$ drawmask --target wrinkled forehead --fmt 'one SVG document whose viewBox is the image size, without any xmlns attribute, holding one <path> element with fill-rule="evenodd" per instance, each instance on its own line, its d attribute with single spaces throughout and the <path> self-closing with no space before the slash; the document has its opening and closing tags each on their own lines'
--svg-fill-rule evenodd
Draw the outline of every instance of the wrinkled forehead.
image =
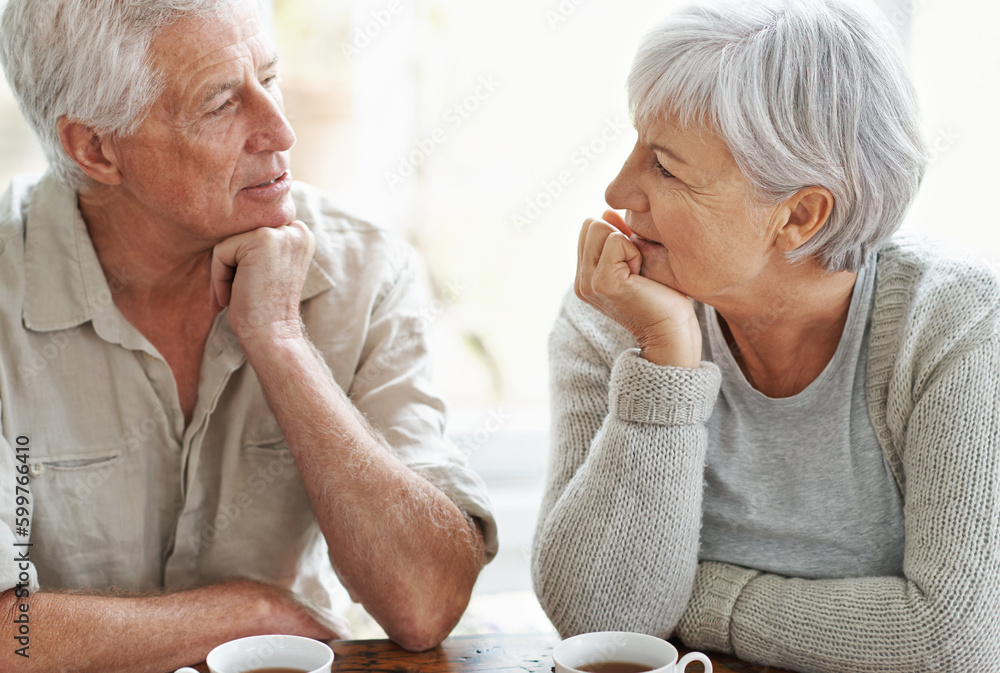
<svg viewBox="0 0 1000 673">
<path fill-rule="evenodd" d="M 215 16 L 208 18 L 182 18 L 168 26 L 150 44 L 150 58 L 165 84 L 164 96 L 185 100 L 215 77 L 222 77 L 248 67 L 256 69 L 273 60 L 277 51 L 266 33 L 255 1 L 237 0 Z"/>
<path fill-rule="evenodd" d="M 656 115 L 648 115 L 635 123 L 640 144 L 651 146 L 655 145 L 676 148 L 679 154 L 690 156 L 698 154 L 708 153 L 722 157 L 730 155 L 729 148 L 715 125 L 702 118 L 685 118 L 681 113 L 663 111 Z"/>
</svg>

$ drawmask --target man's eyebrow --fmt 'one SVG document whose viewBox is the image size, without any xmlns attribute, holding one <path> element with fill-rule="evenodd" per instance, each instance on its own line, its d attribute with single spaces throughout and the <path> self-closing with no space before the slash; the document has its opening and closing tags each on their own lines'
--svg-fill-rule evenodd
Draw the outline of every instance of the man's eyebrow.
<svg viewBox="0 0 1000 673">
<path fill-rule="evenodd" d="M 201 105 L 205 106 L 217 96 L 241 85 L 243 81 L 242 78 L 236 78 L 210 87 L 203 95 Z"/>
<path fill-rule="evenodd" d="M 258 67 L 258 72 L 263 72 L 274 69 L 277 65 L 280 57 L 276 54 L 266 63 L 259 68 Z"/>
<path fill-rule="evenodd" d="M 679 163 L 689 166 L 692 165 L 679 156 L 673 151 L 666 147 L 653 143 L 649 144 L 649 148 L 655 151 L 661 152 Z"/>
<path fill-rule="evenodd" d="M 207 90 L 202 98 L 202 106 L 207 105 L 211 100 L 217 96 L 241 85 L 243 82 L 243 78 L 235 78 L 213 86 Z M 276 54 L 269 61 L 258 68 L 258 73 L 268 71 L 274 69 L 277 65 L 279 58 Z"/>
</svg>

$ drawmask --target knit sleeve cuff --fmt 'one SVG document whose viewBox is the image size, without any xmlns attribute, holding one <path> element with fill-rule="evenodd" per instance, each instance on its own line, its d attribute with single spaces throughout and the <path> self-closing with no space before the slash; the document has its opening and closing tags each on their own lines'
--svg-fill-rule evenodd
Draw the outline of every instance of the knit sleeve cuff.
<svg viewBox="0 0 1000 673">
<path fill-rule="evenodd" d="M 699 564 L 691 598 L 677 628 L 677 634 L 688 647 L 732 653 L 731 630 L 732 616 L 735 604 L 745 586 L 761 572 L 724 563 L 706 561 Z"/>
<path fill-rule="evenodd" d="M 719 390 L 721 375 L 717 366 L 710 362 L 702 362 L 698 369 L 662 366 L 651 363 L 640 355 L 639 349 L 631 349 L 622 353 L 615 362 L 610 379 L 610 407 L 620 420 L 661 425 L 682 425 L 704 423 L 711 415 Z"/>
</svg>

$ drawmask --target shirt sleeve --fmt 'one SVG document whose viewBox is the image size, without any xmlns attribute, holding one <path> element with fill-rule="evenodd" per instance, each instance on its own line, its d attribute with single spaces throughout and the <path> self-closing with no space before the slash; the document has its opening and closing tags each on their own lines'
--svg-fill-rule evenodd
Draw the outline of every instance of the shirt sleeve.
<svg viewBox="0 0 1000 673">
<path fill-rule="evenodd" d="M 779 576 L 720 563 L 706 562 L 699 565 L 694 592 L 677 631 L 687 646 L 731 652 L 744 659 L 795 670 L 837 673 L 849 671 L 886 672 L 1000 670 L 1000 395 L 1000 337 L 996 337 L 941 366 L 914 400 L 912 412 L 900 422 L 904 429 L 903 468 L 906 476 L 904 576 L 812 580 Z"/>
<path fill-rule="evenodd" d="M 401 254 L 401 261 L 395 274 L 382 290 L 373 310 L 359 366 L 349 390 L 350 397 L 358 409 L 383 436 L 404 463 L 447 495 L 466 515 L 478 519 L 484 533 L 486 560 L 491 560 L 496 555 L 498 544 L 496 521 L 483 479 L 469 467 L 465 456 L 446 437 L 445 404 L 431 387 L 431 356 L 427 335 L 429 318 L 437 313 L 435 304 L 427 299 L 417 281 L 414 253 Z"/>
<path fill-rule="evenodd" d="M 708 362 L 695 369 L 656 366 L 644 359 L 634 347 L 616 353 L 602 345 L 601 323 L 584 315 L 593 311 L 574 298 L 569 298 L 550 338 L 552 433 L 546 486 L 533 547 L 532 572 L 536 594 L 556 629 L 564 636 L 587 631 L 618 630 L 638 631 L 665 637 L 672 632 L 688 600 L 696 571 L 707 433 L 704 424 L 713 409 L 720 382 L 719 368 Z"/>
<path fill-rule="evenodd" d="M 15 448 L 7 438 L 0 433 L 0 529 L 0 593 L 17 588 L 24 588 L 33 593 L 39 589 L 36 569 L 30 558 L 30 538 L 27 534 L 30 530 L 31 493 L 27 462 L 27 451 L 20 452 L 25 458 L 19 461 Z"/>
</svg>

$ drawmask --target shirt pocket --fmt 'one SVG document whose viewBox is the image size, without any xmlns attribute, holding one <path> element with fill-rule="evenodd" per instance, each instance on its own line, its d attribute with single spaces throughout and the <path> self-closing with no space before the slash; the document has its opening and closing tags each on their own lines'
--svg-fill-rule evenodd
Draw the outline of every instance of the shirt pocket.
<svg viewBox="0 0 1000 673">
<path fill-rule="evenodd" d="M 225 479 L 214 506 L 199 511 L 199 563 L 203 575 L 212 581 L 235 574 L 290 586 L 299 571 L 303 557 L 315 541 L 318 530 L 305 487 L 293 457 L 281 434 L 257 433 L 254 439 L 246 439 L 238 448 L 234 479 Z"/>
<path fill-rule="evenodd" d="M 28 462 L 33 503 L 31 537 L 34 546 L 32 555 L 43 587 L 60 588 L 101 587 L 113 584 L 128 589 L 137 559 L 132 557 L 144 549 L 142 536 L 146 507 L 144 490 L 137 484 L 123 446 L 54 456 L 32 456 Z"/>
<path fill-rule="evenodd" d="M 247 441 L 242 447 L 241 463 L 245 475 L 243 481 L 247 490 L 256 501 L 278 505 L 281 510 L 288 509 L 279 503 L 291 504 L 288 499 L 308 503 L 302 478 L 291 452 L 283 437 L 279 433 L 269 437 L 265 436 L 259 439 Z"/>
<path fill-rule="evenodd" d="M 100 490 L 114 486 L 116 474 L 124 468 L 124 449 L 107 449 L 90 452 L 44 457 L 33 456 L 28 460 L 31 488 L 36 494 L 36 505 L 43 505 L 41 514 L 49 514 L 48 509 L 56 508 L 62 517 L 71 514 L 66 504 L 75 508 L 88 503 Z"/>
</svg>

